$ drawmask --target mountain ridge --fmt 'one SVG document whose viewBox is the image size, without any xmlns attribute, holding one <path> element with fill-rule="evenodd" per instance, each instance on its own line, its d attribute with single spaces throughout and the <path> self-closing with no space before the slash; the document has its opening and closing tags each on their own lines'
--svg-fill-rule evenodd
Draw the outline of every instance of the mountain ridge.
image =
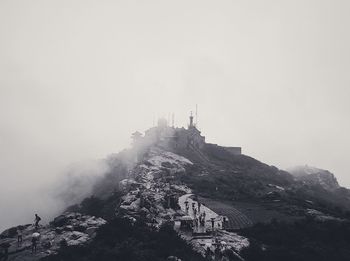
<svg viewBox="0 0 350 261">
<path fill-rule="evenodd" d="M 128 251 L 123 248 L 126 241 L 116 241 L 108 231 L 119 231 L 132 239 L 139 248 L 133 250 L 134 254 L 133 260 L 163 260 L 176 254 L 175 260 L 188 260 L 178 249 L 183 249 L 192 260 L 200 260 L 207 255 L 206 246 L 214 252 L 218 246 L 229 260 L 255 260 L 251 253 L 259 251 L 254 247 L 264 248 L 265 240 L 259 233 L 261 224 L 266 227 L 281 226 L 281 230 L 295 225 L 304 226 L 306 222 L 311 222 L 315 230 L 328 228 L 329 221 L 336 226 L 346 226 L 350 217 L 350 191 L 342 187 L 331 188 L 325 187 L 320 183 L 312 182 L 314 176 L 320 172 L 308 170 L 307 174 L 294 176 L 290 173 L 268 165 L 251 157 L 241 154 L 241 147 L 225 147 L 207 143 L 205 139 L 192 123 L 188 129 L 176 129 L 168 126 L 162 120 L 157 127 L 151 128 L 145 136 L 137 132 L 133 134 L 133 144 L 131 148 L 109 156 L 104 161 L 108 167 L 103 177 L 96 180 L 89 197 L 67 208 L 66 212 L 99 217 L 106 221 L 86 240 L 81 240 L 81 244 L 51 248 L 42 242 L 40 247 L 41 255 L 33 255 L 26 259 L 15 250 L 10 251 L 10 260 L 71 260 L 80 256 L 86 260 L 97 260 L 104 255 L 107 260 L 124 257 Z M 159 232 L 169 240 L 175 240 L 177 245 L 174 249 L 168 248 L 163 253 L 135 236 L 140 234 L 136 231 L 132 235 L 114 228 L 122 223 L 131 230 L 135 226 L 146 234 L 154 236 Z M 56 222 L 48 226 L 53 240 L 60 238 L 61 229 L 71 230 L 76 240 L 87 237 L 84 231 L 74 234 L 76 227 L 64 223 L 62 229 Z M 197 206 L 199 214 L 208 213 L 201 228 L 191 226 L 190 230 L 183 230 L 183 225 L 198 219 Z M 0 245 L 12 242 L 17 235 L 15 229 L 13 234 L 1 234 Z M 107 242 L 119 245 L 118 249 L 104 253 Z M 287 253 L 297 250 L 284 246 Z M 279 242 L 270 242 L 272 249 Z M 91 252 L 92 247 L 97 248 L 95 253 Z M 334 178 L 333 174 L 322 172 Z M 212 239 L 217 241 L 225 243 L 213 243 Z M 74 197 L 66 194 L 67 199 Z M 276 235 L 280 232 L 273 230 Z"/>
</svg>

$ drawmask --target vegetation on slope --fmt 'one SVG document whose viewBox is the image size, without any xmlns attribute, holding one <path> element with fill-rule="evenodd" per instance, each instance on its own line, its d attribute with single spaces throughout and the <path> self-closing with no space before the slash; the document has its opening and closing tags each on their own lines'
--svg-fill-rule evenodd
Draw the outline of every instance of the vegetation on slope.
<svg viewBox="0 0 350 261">
<path fill-rule="evenodd" d="M 277 261 L 281 260 L 288 261 L 326 261 L 330 260 L 345 261 L 349 260 L 350 254 L 349 244 L 350 240 L 350 223 L 346 222 L 330 221 L 322 222 L 311 219 L 305 219 L 292 224 L 288 223 L 274 222 L 267 224 L 258 224 L 250 228 L 245 229 L 239 232 L 250 239 L 250 247 L 242 251 L 243 257 L 249 261 Z"/>
</svg>

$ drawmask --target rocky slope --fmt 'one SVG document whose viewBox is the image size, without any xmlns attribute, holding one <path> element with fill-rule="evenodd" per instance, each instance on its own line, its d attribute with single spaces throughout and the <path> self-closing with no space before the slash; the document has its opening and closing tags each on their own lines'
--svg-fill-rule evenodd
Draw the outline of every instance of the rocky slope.
<svg viewBox="0 0 350 261">
<path fill-rule="evenodd" d="M 96 234 L 96 230 L 107 222 L 104 219 L 91 216 L 83 215 L 79 213 L 65 213 L 55 218 L 49 225 L 44 225 L 37 228 L 30 224 L 17 226 L 6 230 L 0 234 L 0 246 L 8 250 L 8 260 L 18 261 L 31 260 L 37 260 L 44 257 L 57 254 L 61 247 L 82 245 L 86 244 L 94 238 Z M 36 253 L 32 253 L 32 243 L 31 241 L 34 233 L 39 233 L 39 239 Z M 18 242 L 18 234 L 22 235 L 23 242 Z"/>
<path fill-rule="evenodd" d="M 188 197 L 192 196 L 190 189 L 186 185 L 182 184 L 177 181 L 177 176 L 186 173 L 186 167 L 194 164 L 186 158 L 153 146 L 144 162 L 134 168 L 133 175 L 135 178 L 121 181 L 124 190 L 128 190 L 127 194 L 123 196 L 122 201 L 118 210 L 118 215 L 123 215 L 135 220 L 142 215 L 149 223 L 149 225 L 158 228 L 169 221 L 178 220 L 182 218 L 191 216 L 195 220 L 195 215 L 192 211 L 187 211 L 184 202 L 188 200 L 189 204 L 198 205 L 198 202 Z M 239 257 L 238 253 L 245 247 L 249 246 L 249 240 L 235 233 L 222 230 L 218 230 L 215 237 L 219 242 L 225 242 L 227 248 L 232 250 Z M 206 248 L 209 245 L 214 249 L 212 245 L 212 238 L 207 239 L 199 238 L 193 238 L 192 233 L 177 230 L 180 236 L 191 244 L 195 250 L 204 255 Z M 206 213 L 206 220 L 211 220 L 211 218 L 218 219 L 219 215 L 204 205 L 201 210 L 201 213 Z M 178 204 L 172 204 L 171 199 L 179 197 Z M 207 221 L 207 230 L 211 226 Z M 221 224 L 217 221 L 216 224 Z"/>
<path fill-rule="evenodd" d="M 127 220 L 125 224 L 131 230 L 135 230 L 127 237 L 126 242 L 141 242 L 131 236 L 139 235 L 138 229 L 148 233 L 150 238 L 154 238 L 158 230 L 164 232 L 164 227 L 171 227 L 200 257 L 191 254 L 192 260 L 200 260 L 208 248 L 213 252 L 219 245 L 221 250 L 229 252 L 230 260 L 242 260 L 250 256 L 255 246 L 261 249 L 265 248 L 264 237 L 259 235 L 260 229 L 258 224 L 263 223 L 276 227 L 275 222 L 284 222 L 290 224 L 304 220 L 315 222 L 334 222 L 345 224 L 350 215 L 346 210 L 350 205 L 350 192 L 340 187 L 332 173 L 314 168 L 301 168 L 291 172 L 296 178 L 289 173 L 265 164 L 245 155 L 233 155 L 220 146 L 208 144 L 200 152 L 189 149 L 168 149 L 155 143 L 140 152 L 134 148 L 109 157 L 105 162 L 109 167 L 105 175 L 96 182 L 92 192 L 92 197 L 87 198 L 77 205 L 69 207 L 68 212 L 56 218 L 48 225 L 43 226 L 37 231 L 30 225 L 12 228 L 3 232 L 0 237 L 0 246 L 4 249 L 8 249 L 8 260 L 69 260 L 69 251 L 78 251 L 73 256 L 86 255 L 84 260 L 101 260 L 98 255 L 92 259 L 93 254 L 107 252 L 110 260 L 124 255 L 124 242 L 118 242 L 118 249 L 110 249 L 104 245 L 106 234 L 116 244 L 114 237 L 122 236 L 118 234 L 109 235 L 107 230 L 123 233 L 112 224 L 120 224 Z M 205 213 L 204 225 L 187 231 L 181 228 L 182 221 L 194 222 Z M 37 254 L 31 254 L 31 237 L 34 232 L 41 233 Z M 134 260 L 157 260 L 146 250 L 142 250 Z M 17 231 L 21 227 L 23 235 L 23 244 L 17 245 Z M 171 248 L 158 255 L 164 259 L 173 253 Z M 100 226 L 106 227 L 98 238 Z M 97 247 L 95 252 L 89 252 L 90 246 Z M 140 221 L 150 229 L 139 226 Z M 277 238 L 279 230 L 273 230 Z M 86 249 L 80 253 L 77 249 Z M 315 231 L 320 228 L 315 224 Z M 199 203 L 203 206 L 199 210 Z"/>
</svg>

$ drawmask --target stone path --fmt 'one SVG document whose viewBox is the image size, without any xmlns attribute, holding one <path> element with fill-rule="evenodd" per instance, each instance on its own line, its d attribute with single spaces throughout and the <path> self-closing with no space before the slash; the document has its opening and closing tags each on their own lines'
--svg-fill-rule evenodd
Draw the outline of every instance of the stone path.
<svg viewBox="0 0 350 261">
<path fill-rule="evenodd" d="M 214 218 L 215 220 L 214 226 L 214 230 L 222 228 L 222 221 L 219 215 L 213 211 L 209 208 L 202 204 L 201 203 L 200 212 L 201 213 L 205 213 L 205 229 L 203 228 L 198 228 L 199 231 L 195 231 L 198 232 L 206 232 L 202 229 L 209 231 L 213 230 L 212 229 L 211 219 Z M 196 216 L 195 215 L 195 214 L 192 207 L 192 203 L 196 204 L 195 205 L 195 208 L 198 210 L 198 202 L 190 197 L 194 195 L 192 194 L 185 194 L 179 198 L 179 204 L 181 208 L 181 210 L 194 219 L 199 216 L 199 215 L 198 211 Z M 186 206 L 185 202 L 187 201 L 188 203 L 188 213 L 186 210 Z"/>
<path fill-rule="evenodd" d="M 214 251 L 215 247 L 214 246 L 215 240 L 221 242 L 225 242 L 227 247 L 231 247 L 238 252 L 245 247 L 249 246 L 249 242 L 247 238 L 241 236 L 236 233 L 227 231 L 222 229 L 222 221 L 221 216 L 205 205 L 201 204 L 201 213 L 206 213 L 206 219 L 205 230 L 210 232 L 212 229 L 211 222 L 211 218 L 215 219 L 214 235 L 210 237 L 192 237 L 187 234 L 183 234 L 184 238 L 192 243 L 193 246 L 199 251 L 203 253 L 208 246 Z M 193 194 L 185 194 L 179 198 L 179 204 L 181 208 L 185 213 L 193 218 L 195 217 L 192 208 L 192 203 L 195 203 L 195 206 L 198 207 L 198 202 L 193 199 Z M 188 211 L 186 211 L 186 200 L 189 206 Z M 240 259 L 239 255 L 237 254 L 238 259 Z M 199 232 L 195 230 L 194 232 Z"/>
</svg>

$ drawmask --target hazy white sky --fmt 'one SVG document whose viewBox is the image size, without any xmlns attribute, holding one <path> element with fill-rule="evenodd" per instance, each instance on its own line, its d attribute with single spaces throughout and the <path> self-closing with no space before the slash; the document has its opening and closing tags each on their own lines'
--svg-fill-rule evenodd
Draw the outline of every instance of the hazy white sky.
<svg viewBox="0 0 350 261">
<path fill-rule="evenodd" d="M 149 128 L 156 117 L 175 112 L 177 125 L 185 125 L 190 110 L 194 110 L 196 102 L 199 107 L 199 126 L 209 142 L 242 147 L 245 154 L 281 168 L 302 164 L 307 164 L 327 169 L 335 173 L 342 185 L 350 187 L 349 161 L 350 141 L 349 101 L 350 97 L 350 0 L 303 0 L 283 1 L 279 0 L 223 1 L 192 0 L 180 1 L 61 1 L 33 1 L 0 0 L 0 173 L 1 177 L 0 212 L 6 211 L 20 220 L 22 214 L 35 209 L 44 211 L 48 200 L 40 196 L 42 186 L 51 182 L 72 162 L 88 159 L 101 158 L 110 153 L 119 151 L 130 144 L 130 133 L 137 129 L 141 131 Z M 24 206 L 11 204 L 22 199 L 33 199 Z"/>
</svg>

